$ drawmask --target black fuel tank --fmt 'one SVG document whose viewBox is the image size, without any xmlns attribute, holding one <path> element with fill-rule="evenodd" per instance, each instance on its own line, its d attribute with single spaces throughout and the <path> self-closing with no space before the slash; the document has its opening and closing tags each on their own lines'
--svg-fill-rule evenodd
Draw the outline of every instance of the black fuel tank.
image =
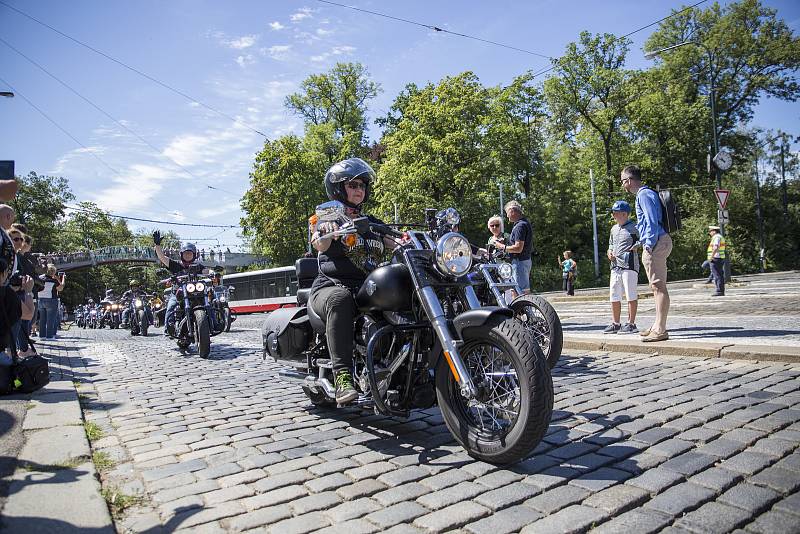
<svg viewBox="0 0 800 534">
<path fill-rule="evenodd" d="M 392 264 L 378 268 L 370 273 L 356 295 L 356 303 L 361 311 L 406 311 L 411 309 L 411 299 L 414 288 L 412 280 L 406 266 L 402 264 Z"/>
</svg>

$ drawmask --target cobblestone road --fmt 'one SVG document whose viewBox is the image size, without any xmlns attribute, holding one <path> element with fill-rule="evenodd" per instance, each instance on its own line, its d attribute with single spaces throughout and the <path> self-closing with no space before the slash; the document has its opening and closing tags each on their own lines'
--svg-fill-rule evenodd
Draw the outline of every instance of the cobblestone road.
<svg viewBox="0 0 800 534">
<path fill-rule="evenodd" d="M 258 531 L 284 534 L 310 532 L 423 532 L 457 530 L 472 533 L 502 534 L 510 532 L 652 532 L 670 527 L 673 532 L 724 532 L 740 529 L 755 533 L 800 532 L 800 366 L 708 359 L 572 353 L 554 371 L 556 402 L 552 423 L 544 441 L 528 460 L 507 469 L 472 460 L 452 440 L 437 409 L 415 412 L 409 420 L 390 419 L 350 409 L 325 411 L 313 407 L 298 388 L 278 381 L 275 365 L 261 360 L 256 316 L 237 321 L 235 331 L 214 338 L 211 361 L 180 353 L 162 337 L 132 338 L 122 331 L 67 331 L 60 340 L 43 344 L 63 357 L 80 357 L 86 366 L 79 386 L 85 415 L 106 431 L 92 446 L 117 463 L 104 471 L 104 487 L 125 496 L 141 493 L 145 498 L 116 523 L 119 531 L 189 530 L 193 532 Z"/>
</svg>

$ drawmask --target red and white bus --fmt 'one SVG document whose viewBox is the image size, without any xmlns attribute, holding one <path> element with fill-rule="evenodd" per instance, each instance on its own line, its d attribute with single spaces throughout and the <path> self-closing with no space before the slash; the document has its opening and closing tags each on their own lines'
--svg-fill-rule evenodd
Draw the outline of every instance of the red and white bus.
<svg viewBox="0 0 800 534">
<path fill-rule="evenodd" d="M 296 272 L 294 266 L 282 267 L 224 275 L 221 283 L 235 287 L 229 306 L 234 313 L 246 313 L 265 312 L 284 307 L 293 307 L 297 305 L 296 297 L 298 286 Z"/>
</svg>

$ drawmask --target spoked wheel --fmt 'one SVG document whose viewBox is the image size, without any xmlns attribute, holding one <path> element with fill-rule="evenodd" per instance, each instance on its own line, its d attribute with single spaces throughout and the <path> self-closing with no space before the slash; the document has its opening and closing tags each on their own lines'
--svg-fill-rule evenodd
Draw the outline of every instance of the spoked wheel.
<svg viewBox="0 0 800 534">
<path fill-rule="evenodd" d="M 519 296 L 509 304 L 515 314 L 515 318 L 522 322 L 533 334 L 547 361 L 550 369 L 554 368 L 560 357 L 563 346 L 563 334 L 561 322 L 555 310 L 547 300 L 540 296 L 527 294 Z"/>
<path fill-rule="evenodd" d="M 534 449 L 544 435 L 550 420 L 553 404 L 553 386 L 544 356 L 532 336 L 518 320 L 497 317 L 484 326 L 470 328 L 464 332 L 465 342 L 461 350 L 461 355 L 478 390 L 477 398 L 468 400 L 461 395 L 460 388 L 444 358 L 440 359 L 436 372 L 437 395 L 444 420 L 450 431 L 472 457 L 495 464 L 507 464 L 522 460 Z"/>
</svg>

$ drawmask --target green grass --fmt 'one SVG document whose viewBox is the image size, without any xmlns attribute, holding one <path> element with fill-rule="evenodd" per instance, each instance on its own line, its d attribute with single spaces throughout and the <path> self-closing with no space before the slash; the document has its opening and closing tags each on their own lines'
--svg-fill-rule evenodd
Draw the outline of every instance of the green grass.
<svg viewBox="0 0 800 534">
<path fill-rule="evenodd" d="M 115 466 L 115 462 L 113 461 L 108 453 L 101 451 L 95 451 L 92 455 L 93 461 L 97 470 L 101 472 L 109 470 Z"/>
<path fill-rule="evenodd" d="M 79 456 L 77 457 L 71 457 L 66 460 L 53 464 L 34 464 L 23 462 L 20 466 L 21 469 L 31 472 L 55 472 L 69 469 L 73 469 L 86 462 L 88 458 L 84 456 Z"/>
<path fill-rule="evenodd" d="M 76 389 L 79 389 L 81 387 L 81 383 L 78 381 L 73 381 L 73 384 Z"/>
<path fill-rule="evenodd" d="M 87 437 L 90 442 L 96 441 L 100 439 L 104 436 L 104 433 L 100 426 L 95 423 L 88 421 L 84 423 L 85 432 Z"/>
<path fill-rule="evenodd" d="M 117 487 L 108 487 L 101 490 L 101 493 L 107 504 L 112 515 L 115 519 L 119 519 L 124 514 L 125 510 L 142 502 L 142 497 L 133 495 L 129 495 L 122 493 Z"/>
</svg>

